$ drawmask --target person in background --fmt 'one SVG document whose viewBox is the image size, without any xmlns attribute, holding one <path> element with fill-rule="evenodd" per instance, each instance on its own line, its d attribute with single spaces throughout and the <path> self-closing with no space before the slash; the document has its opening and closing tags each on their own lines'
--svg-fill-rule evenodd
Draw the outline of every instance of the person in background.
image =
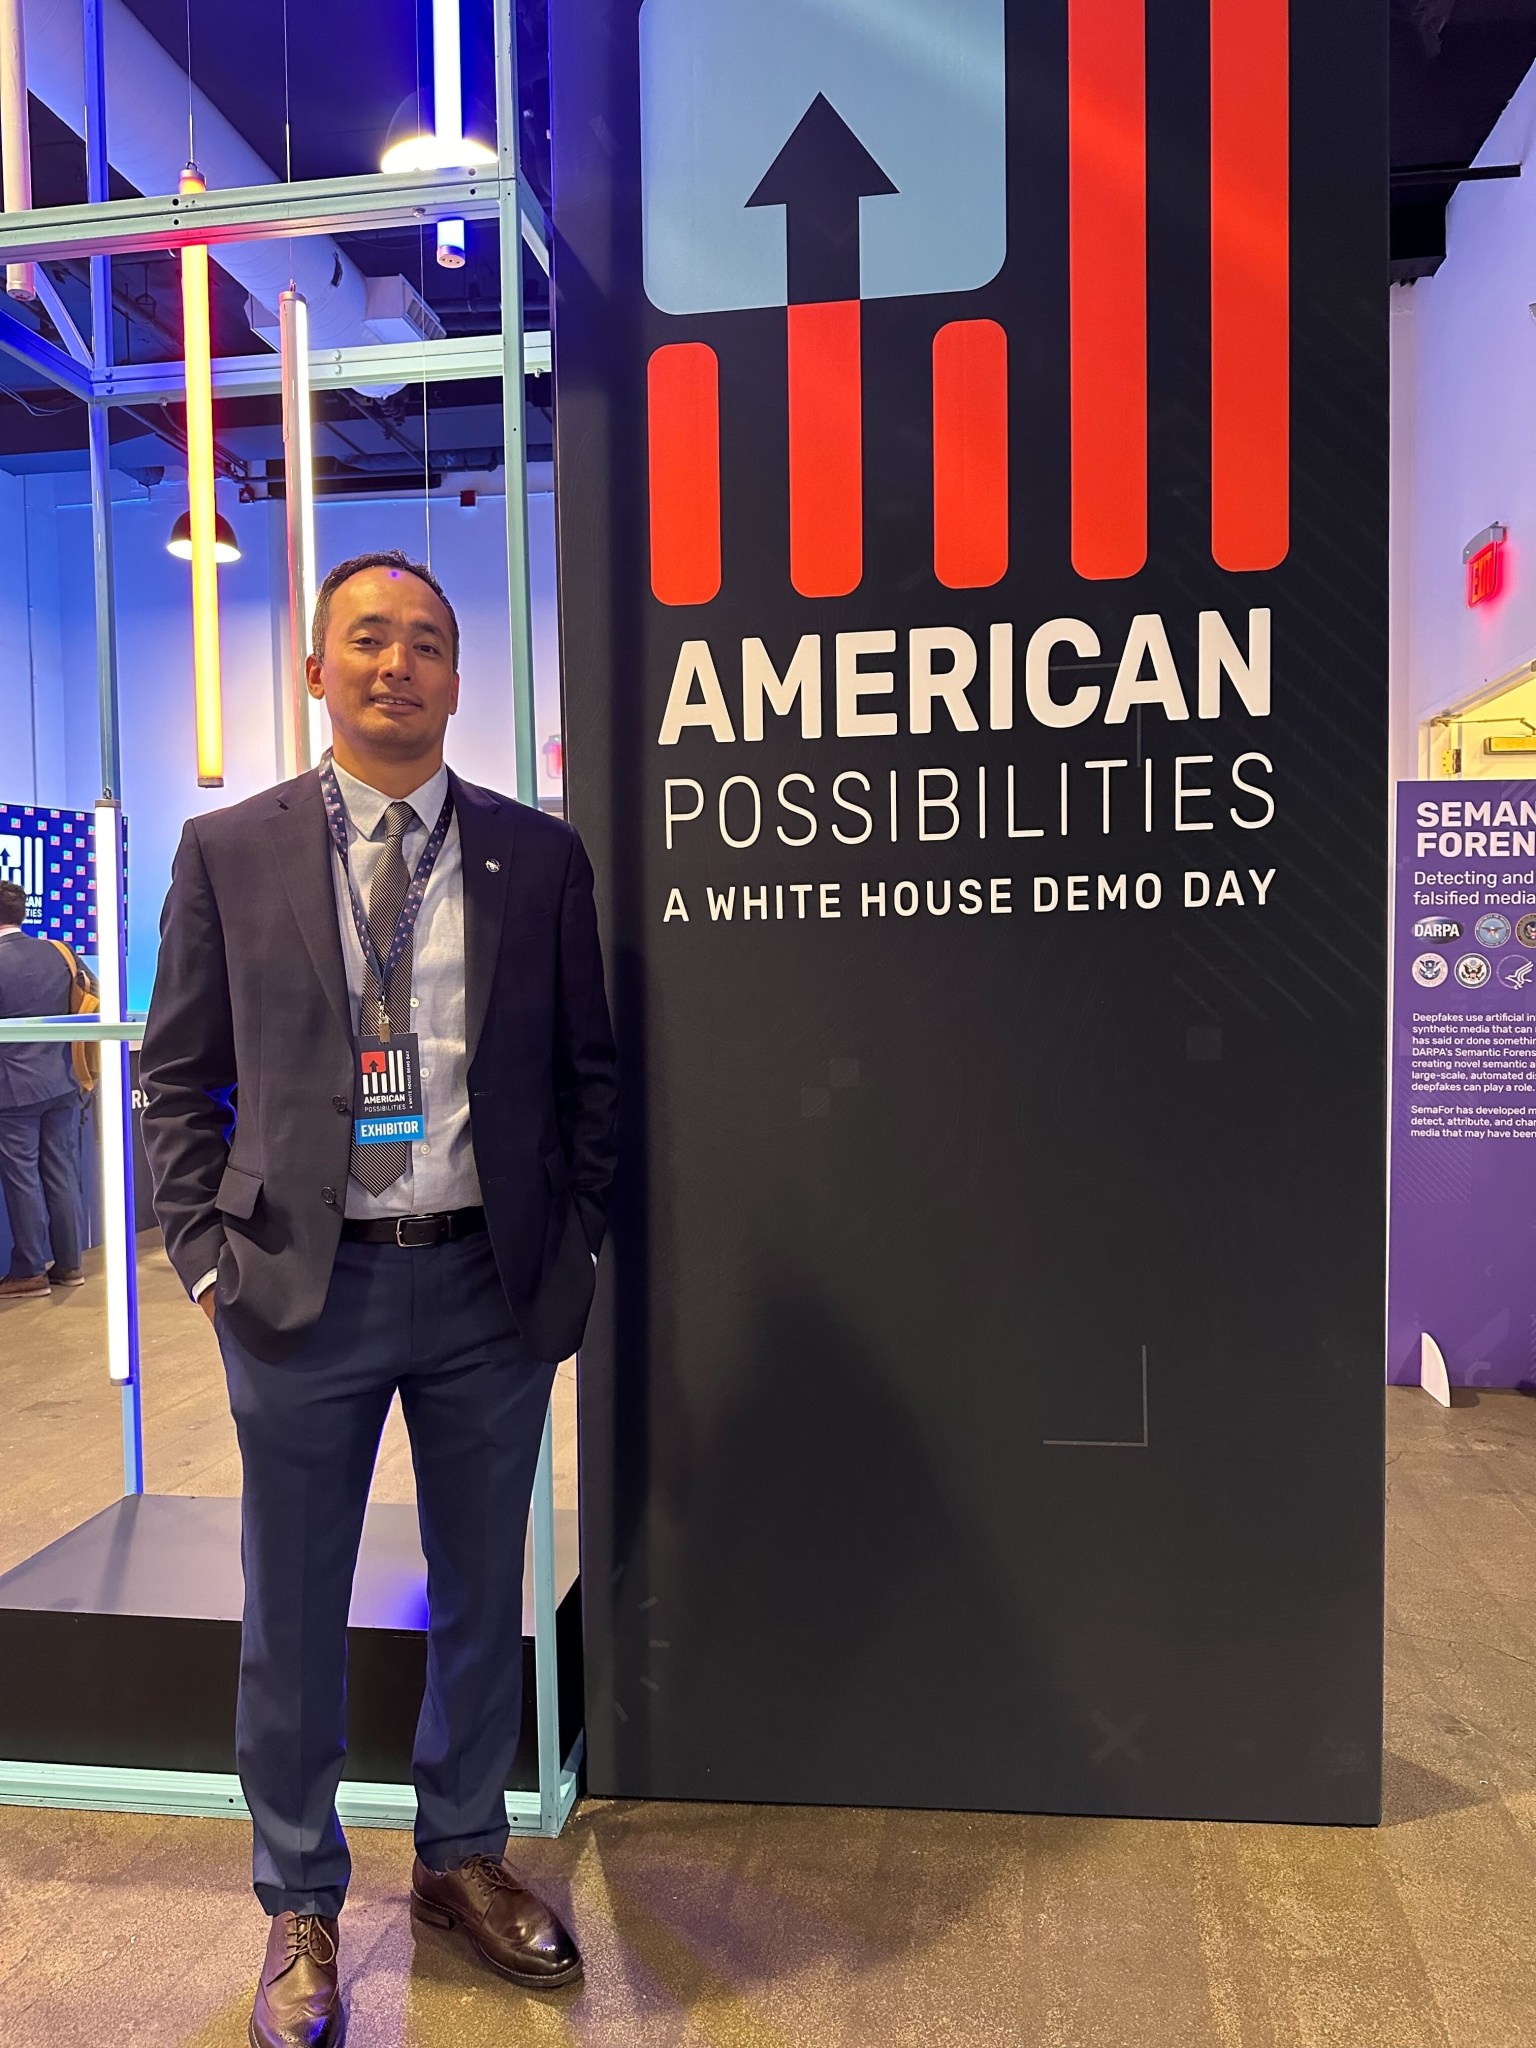
<svg viewBox="0 0 1536 2048">
<path fill-rule="evenodd" d="M 48 1295 L 51 1288 L 81 1285 L 81 1212 L 78 1153 L 81 1096 L 73 1076 L 68 1043 L 0 1044 L 0 1178 L 13 1244 L 9 1271 L 0 1281 L 0 1301 Z M 18 884 L 0 881 L 0 1018 L 51 1017 L 69 1015 L 72 983 L 71 968 L 57 947 L 22 931 L 27 899 Z"/>
</svg>

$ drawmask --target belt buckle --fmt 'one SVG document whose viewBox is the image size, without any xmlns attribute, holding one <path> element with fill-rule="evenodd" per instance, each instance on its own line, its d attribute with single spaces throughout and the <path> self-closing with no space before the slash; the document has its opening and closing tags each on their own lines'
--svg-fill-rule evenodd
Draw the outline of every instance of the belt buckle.
<svg viewBox="0 0 1536 2048">
<path fill-rule="evenodd" d="M 442 1240 L 441 1217 L 427 1217 L 403 1217 L 396 1220 L 395 1229 L 395 1240 L 398 1246 L 404 1248 L 429 1248 Z"/>
</svg>

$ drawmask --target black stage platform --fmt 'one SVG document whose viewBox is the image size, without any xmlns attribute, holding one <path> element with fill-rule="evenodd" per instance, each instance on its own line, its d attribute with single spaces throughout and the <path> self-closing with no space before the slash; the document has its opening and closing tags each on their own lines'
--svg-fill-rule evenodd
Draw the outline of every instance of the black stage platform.
<svg viewBox="0 0 1536 2048">
<path fill-rule="evenodd" d="M 231 1772 L 241 1596 L 237 1499 L 146 1495 L 126 1497 L 0 1577 L 0 1759 L 19 1762 L 220 1773 Z M 425 1572 L 413 1505 L 374 1505 L 367 1512 L 350 1616 L 347 1780 L 406 1784 L 425 1667 Z M 581 1629 L 576 1514 L 559 1510 L 555 1517 L 557 1624 L 562 1758 L 570 1753 L 582 1719 Z M 538 1789 L 531 1572 L 525 1575 L 523 1737 L 508 1789 Z"/>
</svg>

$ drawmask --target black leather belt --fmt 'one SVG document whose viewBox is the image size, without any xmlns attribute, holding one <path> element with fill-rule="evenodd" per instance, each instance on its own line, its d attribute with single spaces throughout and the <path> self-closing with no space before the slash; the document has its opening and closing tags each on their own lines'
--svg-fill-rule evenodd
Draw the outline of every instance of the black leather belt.
<svg viewBox="0 0 1536 2048">
<path fill-rule="evenodd" d="M 410 1248 L 423 1248 L 458 1239 L 486 1229 L 485 1209 L 479 1206 L 434 1214 L 362 1219 L 344 1219 L 342 1227 L 342 1238 L 366 1243 L 389 1244 Z"/>
</svg>

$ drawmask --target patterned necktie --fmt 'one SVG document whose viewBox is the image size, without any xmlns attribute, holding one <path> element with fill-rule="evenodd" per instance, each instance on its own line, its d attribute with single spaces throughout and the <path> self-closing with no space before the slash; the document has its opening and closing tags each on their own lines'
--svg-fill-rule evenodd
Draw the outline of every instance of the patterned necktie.
<svg viewBox="0 0 1536 2048">
<path fill-rule="evenodd" d="M 404 835 L 416 815 L 411 805 L 403 800 L 390 803 L 384 814 L 386 843 L 374 869 L 369 895 L 367 918 L 373 953 L 382 965 L 387 958 L 411 882 L 401 849 Z M 370 1195 L 378 1196 L 402 1177 L 408 1163 L 408 1146 L 402 1142 L 352 1147 L 350 1173 Z M 409 1030 L 413 948 L 413 940 L 408 940 L 389 977 L 386 1006 L 391 1035 Z M 371 964 L 366 969 L 361 1011 L 361 1032 L 366 1036 L 379 1036 L 380 985 Z"/>
</svg>

